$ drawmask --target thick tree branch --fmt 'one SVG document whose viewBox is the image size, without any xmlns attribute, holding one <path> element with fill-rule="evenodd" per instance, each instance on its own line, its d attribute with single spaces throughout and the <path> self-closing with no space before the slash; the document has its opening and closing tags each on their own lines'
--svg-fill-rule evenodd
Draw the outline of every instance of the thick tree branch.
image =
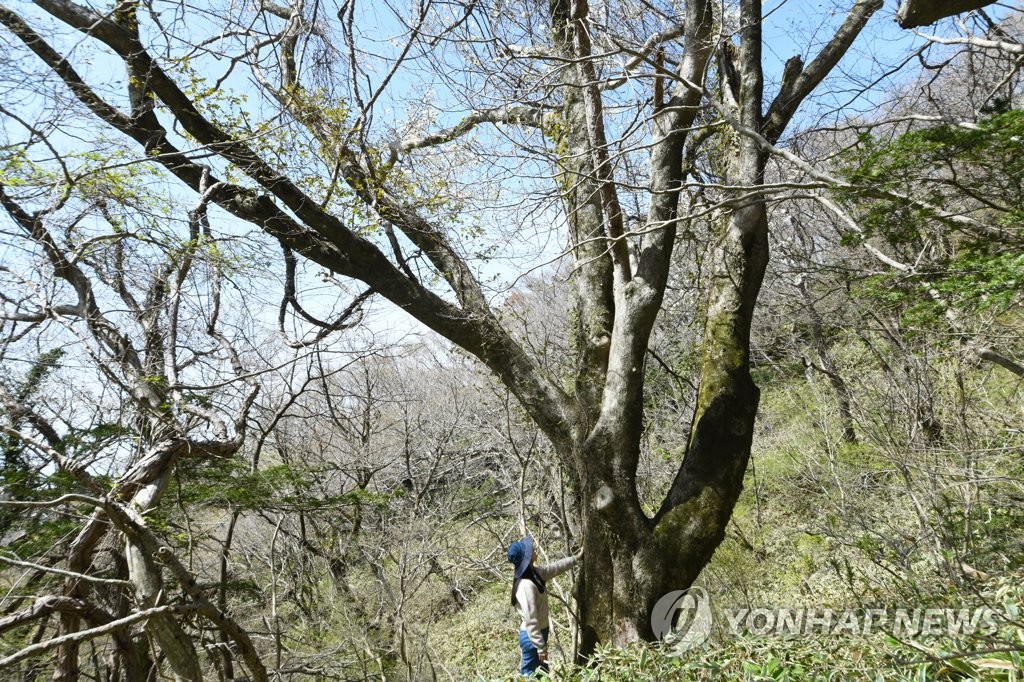
<svg viewBox="0 0 1024 682">
<path fill-rule="evenodd" d="M 0 618 L 0 634 L 14 628 L 19 627 L 35 620 L 47 617 L 55 612 L 76 612 L 83 615 L 86 605 L 80 600 L 64 597 L 50 595 L 37 598 L 31 606 L 27 608 L 7 616 Z"/>
<path fill-rule="evenodd" d="M 161 614 L 178 613 L 185 613 L 195 611 L 195 607 L 188 605 L 165 605 L 139 611 L 123 618 L 117 619 L 103 625 L 88 629 L 74 632 L 25 647 L 15 653 L 0 660 L 0 670 L 7 668 L 23 660 L 60 646 L 72 643 L 78 643 L 111 633 L 126 626 L 153 618 Z"/>
<path fill-rule="evenodd" d="M 996 0 L 903 0 L 897 13 L 897 22 L 904 29 L 914 28 L 934 23 L 939 20 L 947 17 L 981 8 L 995 3 Z"/>
<path fill-rule="evenodd" d="M 588 0 L 572 0 L 573 46 L 586 114 L 587 133 L 595 176 L 598 186 L 613 263 L 620 284 L 628 283 L 632 278 L 628 246 L 625 240 L 624 217 L 619 201 L 608 149 L 608 142 L 605 130 L 603 104 L 597 80 L 597 75 L 592 56 L 588 16 L 589 10 Z"/>
<path fill-rule="evenodd" d="M 761 133 L 772 143 L 777 142 L 800 104 L 836 65 L 862 30 L 871 16 L 883 6 L 883 0 L 858 0 L 834 35 L 807 67 L 803 68 L 799 57 L 793 57 L 786 63 L 779 92 L 767 111 Z"/>
<path fill-rule="evenodd" d="M 574 301 L 578 314 L 574 332 L 579 350 L 575 380 L 575 395 L 583 421 L 577 429 L 576 438 L 581 439 L 596 418 L 604 391 L 615 304 L 613 289 L 615 276 L 605 228 L 600 190 L 596 178 L 588 133 L 587 116 L 581 95 L 583 87 L 577 69 L 573 67 L 575 52 L 571 0 L 556 0 L 549 5 L 557 57 L 566 64 L 557 71 L 566 96 L 560 112 L 552 117 L 551 136 L 554 142 L 561 194 L 574 264 L 571 276 L 575 289 Z"/>
<path fill-rule="evenodd" d="M 691 131 L 700 109 L 707 69 L 714 52 L 713 25 L 714 19 L 711 3 L 706 0 L 695 0 L 686 4 L 684 43 L 686 48 L 674 79 L 670 97 L 663 108 L 655 112 L 652 120 L 654 135 L 650 158 L 651 176 L 650 191 L 651 199 L 646 222 L 647 230 L 654 228 L 662 233 L 644 239 L 637 265 L 637 275 L 663 293 L 674 243 L 682 184 L 685 179 L 682 172 L 686 145 L 695 139 Z M 711 132 L 706 129 L 696 135 L 695 145 Z"/>
<path fill-rule="evenodd" d="M 400 202 L 386 192 L 378 193 L 378 183 L 349 157 L 350 183 L 361 187 L 362 197 L 385 219 L 397 225 L 435 261 L 469 311 L 461 310 L 402 274 L 372 243 L 361 237 L 262 161 L 247 145 L 233 139 L 204 118 L 185 94 L 154 62 L 134 35 L 105 17 L 66 0 L 37 0 L 39 5 L 64 22 L 105 43 L 147 77 L 147 87 L 174 112 L 184 129 L 210 150 L 232 162 L 283 202 L 309 229 L 299 224 L 278 208 L 269 197 L 210 178 L 211 184 L 220 186 L 211 199 L 227 211 L 257 225 L 308 258 L 343 275 L 359 279 L 438 333 L 474 354 L 507 383 L 549 437 L 556 442 L 568 442 L 572 407 L 561 388 L 544 377 L 535 361 L 527 356 L 493 318 L 472 273 L 432 226 L 401 206 Z M 202 191 L 204 168 L 191 161 L 168 141 L 166 133 L 151 116 L 143 116 L 146 125 L 124 115 L 98 97 L 60 55 L 12 11 L 0 6 L 0 21 L 45 62 L 95 115 L 144 146 L 151 159 L 161 164 L 195 191 Z"/>
<path fill-rule="evenodd" d="M 474 112 L 462 119 L 458 124 L 447 129 L 419 136 L 406 138 L 391 145 L 392 154 L 404 153 L 417 149 L 443 144 L 462 137 L 483 123 L 500 123 L 514 125 L 521 125 L 534 128 L 542 128 L 544 112 L 541 108 L 522 106 L 505 106 L 498 108 Z"/>
<path fill-rule="evenodd" d="M 967 45 L 988 50 L 993 50 L 1009 54 L 1018 55 L 1024 55 L 1024 44 L 1017 42 L 1001 41 L 979 38 L 975 36 L 955 37 L 948 38 L 937 36 L 920 34 L 926 39 L 931 42 L 944 45 Z"/>
</svg>

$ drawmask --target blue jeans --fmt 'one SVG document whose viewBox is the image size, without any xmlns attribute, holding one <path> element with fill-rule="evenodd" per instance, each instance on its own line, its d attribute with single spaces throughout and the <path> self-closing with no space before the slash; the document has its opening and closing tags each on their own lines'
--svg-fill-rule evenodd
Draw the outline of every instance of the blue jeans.
<svg viewBox="0 0 1024 682">
<path fill-rule="evenodd" d="M 522 653 L 521 674 L 525 676 L 532 676 L 539 670 L 546 673 L 548 670 L 548 663 L 540 660 L 538 651 L 525 630 L 519 630 L 519 643 Z M 549 630 L 548 628 L 541 629 L 541 634 L 545 643 L 547 642 Z"/>
</svg>

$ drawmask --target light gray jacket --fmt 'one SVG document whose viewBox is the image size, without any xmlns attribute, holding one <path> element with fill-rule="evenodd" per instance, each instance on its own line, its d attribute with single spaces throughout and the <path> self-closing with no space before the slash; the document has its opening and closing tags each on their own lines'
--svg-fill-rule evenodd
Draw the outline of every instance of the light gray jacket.
<svg viewBox="0 0 1024 682">
<path fill-rule="evenodd" d="M 530 639 L 539 652 L 546 652 L 547 646 L 540 631 L 549 626 L 548 587 L 543 594 L 533 581 L 525 578 L 519 580 L 515 594 L 516 599 L 522 619 L 521 629 L 526 631 Z M 549 580 L 566 571 L 576 563 L 575 557 L 571 556 L 543 566 L 535 566 L 534 570 L 545 583 Z"/>
</svg>

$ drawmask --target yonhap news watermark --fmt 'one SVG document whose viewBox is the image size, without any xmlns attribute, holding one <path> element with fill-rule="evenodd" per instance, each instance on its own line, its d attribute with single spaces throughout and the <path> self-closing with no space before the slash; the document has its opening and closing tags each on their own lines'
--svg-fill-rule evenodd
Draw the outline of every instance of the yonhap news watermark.
<svg viewBox="0 0 1024 682">
<path fill-rule="evenodd" d="M 731 609 L 724 612 L 728 633 L 737 635 L 748 634 L 757 636 L 772 635 L 857 635 L 864 636 L 883 631 L 898 637 L 915 637 L 925 635 L 959 635 L 992 634 L 998 630 L 997 611 L 990 608 L 917 608 L 913 609 L 901 608 L 891 609 L 875 608 L 840 610 L 825 608 Z"/>
<path fill-rule="evenodd" d="M 697 647 L 707 640 L 716 622 L 730 636 L 783 636 L 787 635 L 866 636 L 881 632 L 897 637 L 991 635 L 998 631 L 1001 612 L 989 607 L 965 608 L 872 608 L 836 609 L 824 607 L 720 609 L 713 614 L 706 589 L 694 588 L 670 592 L 657 601 L 651 613 L 652 630 L 657 637 L 681 651 Z"/>
</svg>

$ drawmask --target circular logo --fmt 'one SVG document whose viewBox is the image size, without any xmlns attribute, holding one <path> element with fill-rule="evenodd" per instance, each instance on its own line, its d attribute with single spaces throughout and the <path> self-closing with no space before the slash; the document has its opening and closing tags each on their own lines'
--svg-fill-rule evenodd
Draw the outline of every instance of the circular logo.
<svg viewBox="0 0 1024 682">
<path fill-rule="evenodd" d="M 652 630 L 658 639 L 673 645 L 676 650 L 682 652 L 703 644 L 709 636 L 712 623 L 712 617 L 708 595 L 705 589 L 698 587 L 692 587 L 687 590 L 676 590 L 663 595 L 654 605 L 651 615 Z M 672 621 L 676 621 L 675 628 Z"/>
</svg>

